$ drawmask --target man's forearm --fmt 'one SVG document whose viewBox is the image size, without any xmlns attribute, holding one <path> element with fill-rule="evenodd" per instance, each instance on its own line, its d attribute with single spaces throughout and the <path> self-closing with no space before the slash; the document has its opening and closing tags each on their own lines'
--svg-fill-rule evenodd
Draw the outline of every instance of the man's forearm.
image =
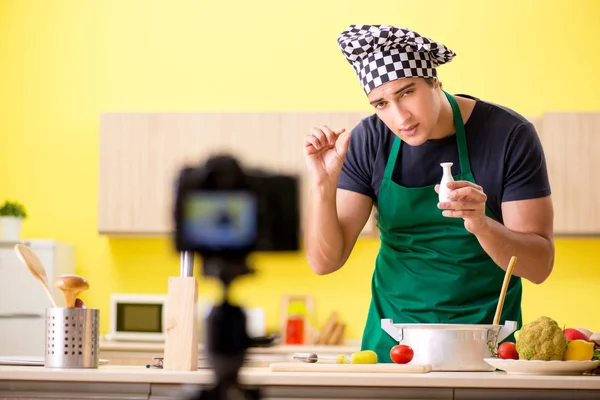
<svg viewBox="0 0 600 400">
<path fill-rule="evenodd" d="M 512 231 L 496 221 L 486 216 L 487 220 L 487 226 L 482 231 L 475 234 L 482 247 L 495 263 L 506 271 L 511 257 L 516 255 L 517 259 L 513 272 L 513 274 L 527 279 L 536 284 L 542 283 L 550 274 L 552 270 L 554 262 L 554 245 L 552 240 L 533 233 L 522 233 Z"/>
<path fill-rule="evenodd" d="M 344 243 L 342 230 L 338 218 L 336 202 L 336 188 L 331 188 L 324 186 L 315 186 L 311 189 L 308 215 L 304 235 L 304 240 L 307 257 L 311 269 L 318 274 L 325 274 L 333 272 L 339 269 L 342 265 L 342 260 L 344 252 Z"/>
</svg>

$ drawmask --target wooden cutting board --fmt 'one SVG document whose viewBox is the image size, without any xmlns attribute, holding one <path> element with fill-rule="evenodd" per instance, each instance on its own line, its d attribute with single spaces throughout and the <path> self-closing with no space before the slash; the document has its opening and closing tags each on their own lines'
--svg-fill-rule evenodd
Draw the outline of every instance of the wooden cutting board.
<svg viewBox="0 0 600 400">
<path fill-rule="evenodd" d="M 270 370 L 274 372 L 352 372 L 375 373 L 427 373 L 431 371 L 431 365 L 427 364 L 394 364 L 390 363 L 368 364 L 347 364 L 325 363 L 286 362 L 279 363 L 270 363 Z"/>
</svg>

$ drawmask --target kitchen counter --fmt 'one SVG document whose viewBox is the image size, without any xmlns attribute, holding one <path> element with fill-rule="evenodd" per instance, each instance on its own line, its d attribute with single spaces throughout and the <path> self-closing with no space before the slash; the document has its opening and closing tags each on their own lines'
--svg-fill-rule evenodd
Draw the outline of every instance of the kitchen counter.
<svg viewBox="0 0 600 400">
<path fill-rule="evenodd" d="M 264 399 L 316 398 L 339 399 L 407 399 L 411 398 L 428 399 L 530 399 L 534 398 L 555 399 L 600 399 L 600 376 L 541 376 L 509 375 L 503 372 L 434 372 L 423 374 L 374 373 L 271 372 L 268 368 L 246 368 L 240 370 L 240 379 L 243 384 L 261 386 Z M 208 386 L 214 381 L 212 372 L 206 368 L 196 371 L 168 371 L 160 369 L 130 366 L 106 365 L 94 370 L 49 369 L 42 367 L 22 367 L 0 366 L 0 399 L 20 398 L 37 399 L 80 398 L 85 399 L 100 395 L 107 399 L 167 399 L 184 398 L 182 393 Z"/>
<path fill-rule="evenodd" d="M 252 347 L 247 350 L 247 359 L 254 366 L 268 366 L 268 363 L 282 361 L 291 361 L 294 353 L 316 353 L 325 356 L 333 356 L 341 354 L 350 354 L 360 350 L 360 344 L 348 344 L 346 345 L 277 345 L 265 347 Z M 162 357 L 164 353 L 164 342 L 125 342 L 101 340 L 99 344 L 100 358 L 109 360 L 111 364 L 143 366 L 155 363 L 154 357 Z M 198 355 L 201 365 L 205 358 L 204 349 L 204 344 L 198 344 Z"/>
</svg>

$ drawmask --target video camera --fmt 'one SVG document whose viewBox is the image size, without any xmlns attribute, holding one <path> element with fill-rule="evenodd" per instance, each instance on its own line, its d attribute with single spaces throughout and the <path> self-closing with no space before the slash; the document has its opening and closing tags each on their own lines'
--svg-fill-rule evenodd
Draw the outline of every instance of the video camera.
<svg viewBox="0 0 600 400">
<path fill-rule="evenodd" d="M 245 314 L 239 306 L 231 304 L 228 293 L 229 286 L 238 277 L 252 272 L 246 261 L 248 255 L 257 251 L 274 252 L 299 250 L 299 180 L 296 176 L 274 174 L 261 169 L 244 169 L 235 157 L 227 155 L 216 155 L 208 159 L 204 165 L 183 168 L 178 176 L 174 209 L 175 231 L 175 247 L 180 252 L 191 252 L 201 256 L 203 275 L 219 279 L 223 284 L 224 291 L 223 302 L 212 309 L 206 320 L 206 349 L 208 361 L 214 370 L 217 382 L 212 390 L 202 392 L 196 399 L 256 399 L 260 397 L 258 389 L 242 389 L 238 384 L 238 373 L 245 359 L 245 353 L 251 342 L 247 334 Z"/>
</svg>

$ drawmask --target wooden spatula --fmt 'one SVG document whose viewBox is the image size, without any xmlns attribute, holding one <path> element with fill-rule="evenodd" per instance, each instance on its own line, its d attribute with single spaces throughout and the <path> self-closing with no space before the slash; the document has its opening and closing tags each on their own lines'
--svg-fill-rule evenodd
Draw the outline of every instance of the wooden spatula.
<svg viewBox="0 0 600 400">
<path fill-rule="evenodd" d="M 505 297 L 508 286 L 517 258 L 514 256 L 512 256 L 506 271 L 497 307 L 493 322 L 494 325 L 498 325 L 500 321 L 501 314 L 503 307 Z"/>
<path fill-rule="evenodd" d="M 35 253 L 27 246 L 20 244 L 16 244 L 14 248 L 18 257 L 21 261 L 29 270 L 36 279 L 41 282 L 43 287 L 51 302 L 53 307 L 58 307 L 56 302 L 51 293 L 45 268 Z"/>
<path fill-rule="evenodd" d="M 66 303 L 66 307 L 71 308 L 75 307 L 76 303 L 77 297 L 80 293 L 88 289 L 89 285 L 85 278 L 77 275 L 65 274 L 58 277 L 54 282 L 54 286 L 60 289 L 64 294 Z"/>
</svg>

